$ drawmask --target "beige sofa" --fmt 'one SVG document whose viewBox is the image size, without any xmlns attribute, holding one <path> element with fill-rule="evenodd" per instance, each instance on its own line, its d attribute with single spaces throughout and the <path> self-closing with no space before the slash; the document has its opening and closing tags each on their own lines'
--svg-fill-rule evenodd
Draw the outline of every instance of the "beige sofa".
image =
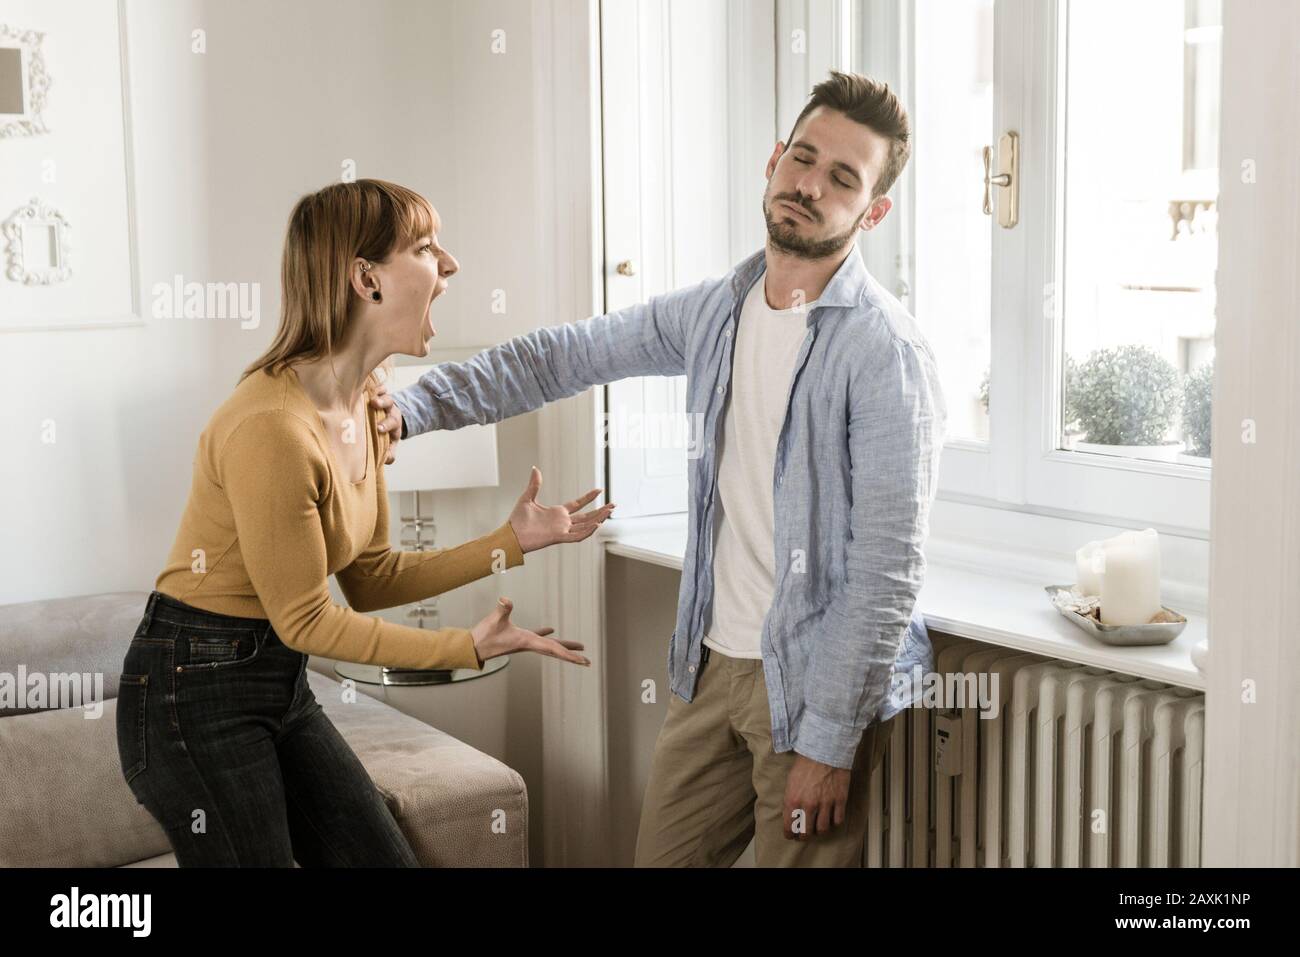
<svg viewBox="0 0 1300 957">
<path fill-rule="evenodd" d="M 0 867 L 37 866 L 82 867 L 177 866 L 162 828 L 138 802 L 122 777 L 116 745 L 116 699 L 121 661 L 143 613 L 148 593 L 122 592 L 0 606 L 0 677 L 11 689 L 21 674 L 102 674 L 104 702 L 97 718 L 93 708 L 20 709 L 0 700 Z M 424 866 L 528 866 L 528 801 L 523 777 L 503 763 L 363 693 L 355 703 L 342 704 L 337 683 L 309 668 L 307 674 L 315 696 L 371 775 Z M 506 833 L 494 833 L 488 825 L 496 808 L 505 811 Z"/>
</svg>

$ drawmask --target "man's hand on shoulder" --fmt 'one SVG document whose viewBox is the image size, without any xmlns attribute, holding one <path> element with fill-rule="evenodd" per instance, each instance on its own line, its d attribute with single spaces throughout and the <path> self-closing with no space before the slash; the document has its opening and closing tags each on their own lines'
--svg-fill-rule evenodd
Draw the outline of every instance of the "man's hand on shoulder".
<svg viewBox="0 0 1300 957">
<path fill-rule="evenodd" d="M 395 460 L 394 449 L 397 443 L 401 440 L 403 431 L 401 411 L 389 393 L 387 384 L 379 384 L 371 400 L 372 407 L 386 416 L 378 422 L 378 428 L 380 432 L 388 434 L 390 442 L 384 464 L 392 464 Z"/>
</svg>

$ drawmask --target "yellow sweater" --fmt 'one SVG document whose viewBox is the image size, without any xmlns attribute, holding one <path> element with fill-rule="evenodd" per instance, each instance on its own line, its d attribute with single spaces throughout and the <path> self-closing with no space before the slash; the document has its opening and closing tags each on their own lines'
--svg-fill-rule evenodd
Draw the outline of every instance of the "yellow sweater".
<svg viewBox="0 0 1300 957">
<path fill-rule="evenodd" d="M 199 609 L 233 616 L 268 619 L 282 642 L 294 650 L 340 660 L 410 668 L 482 668 L 469 629 L 457 627 L 426 631 L 358 613 L 400 605 L 445 592 L 500 570 L 524 564 L 523 553 L 509 521 L 488 535 L 451 548 L 423 552 L 393 551 L 388 540 L 389 514 L 382 466 L 390 439 L 377 431 L 374 413 L 366 400 L 367 469 L 364 480 L 355 484 L 337 470 L 323 422 L 291 368 L 273 376 L 263 369 L 246 377 L 212 417 L 199 439 L 189 499 L 168 562 L 156 580 L 154 589 Z M 352 608 L 334 605 L 326 582 L 332 573 Z"/>
</svg>

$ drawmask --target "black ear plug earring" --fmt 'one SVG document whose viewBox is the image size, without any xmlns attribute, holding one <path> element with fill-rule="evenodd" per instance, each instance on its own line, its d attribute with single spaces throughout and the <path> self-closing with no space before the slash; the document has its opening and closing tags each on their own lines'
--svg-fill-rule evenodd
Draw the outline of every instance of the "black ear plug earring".
<svg viewBox="0 0 1300 957">
<path fill-rule="evenodd" d="M 363 273 L 368 273 L 372 267 L 370 263 L 364 261 L 359 265 Z M 376 302 L 381 301 L 381 294 L 377 291 L 373 291 L 371 295 L 372 300 Z"/>
</svg>

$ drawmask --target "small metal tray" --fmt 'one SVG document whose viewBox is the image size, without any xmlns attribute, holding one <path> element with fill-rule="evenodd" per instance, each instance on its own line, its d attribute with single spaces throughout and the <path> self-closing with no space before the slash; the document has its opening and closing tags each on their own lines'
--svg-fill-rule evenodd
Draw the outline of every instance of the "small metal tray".
<svg viewBox="0 0 1300 957">
<path fill-rule="evenodd" d="M 1171 642 L 1181 633 L 1188 621 L 1184 616 L 1162 605 L 1162 615 L 1170 620 L 1137 625 L 1117 625 L 1101 623 L 1097 618 L 1081 614 L 1076 611 L 1060 607 L 1055 600 L 1057 593 L 1062 591 L 1073 594 L 1071 585 L 1049 585 L 1045 590 L 1054 607 L 1065 617 L 1104 643 L 1119 646 L 1159 645 Z"/>
</svg>

